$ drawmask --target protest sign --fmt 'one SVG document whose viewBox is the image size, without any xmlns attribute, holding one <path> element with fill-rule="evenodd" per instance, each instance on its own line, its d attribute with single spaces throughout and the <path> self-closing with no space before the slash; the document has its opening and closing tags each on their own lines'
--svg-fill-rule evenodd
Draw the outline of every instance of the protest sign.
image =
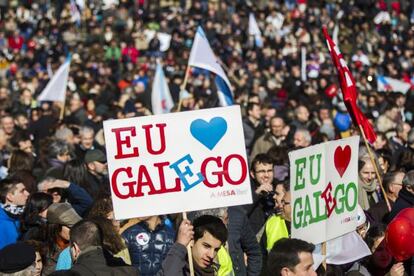
<svg viewBox="0 0 414 276">
<path fill-rule="evenodd" d="M 358 179 L 358 153 L 359 137 L 355 136 L 349 138 L 328 142 L 294 151 L 289 154 L 290 162 L 290 169 L 291 205 L 292 209 L 291 228 L 292 237 L 302 239 L 317 244 L 337 237 L 355 230 L 357 225 Z"/>
<path fill-rule="evenodd" d="M 104 121 L 104 131 L 113 205 L 116 219 L 120 219 L 197 210 L 252 203 L 240 109 L 238 105 L 222 108 L 218 108 L 115 120 Z"/>
</svg>

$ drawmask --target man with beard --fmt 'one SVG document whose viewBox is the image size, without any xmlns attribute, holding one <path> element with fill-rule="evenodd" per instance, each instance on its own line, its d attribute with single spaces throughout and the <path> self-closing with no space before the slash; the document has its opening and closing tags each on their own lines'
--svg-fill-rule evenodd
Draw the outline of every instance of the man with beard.
<svg viewBox="0 0 414 276">
<path fill-rule="evenodd" d="M 101 150 L 97 149 L 93 149 L 86 152 L 85 156 L 84 161 L 87 167 L 88 172 L 86 176 L 88 185 L 85 189 L 92 196 L 94 200 L 96 200 L 104 196 L 108 196 L 110 195 L 108 174 L 107 161 L 105 154 Z"/>
<path fill-rule="evenodd" d="M 13 179 L 5 179 L 0 182 L 0 234 L 1 232 L 0 241 L 0 249 L 10 244 L 15 243 L 19 238 L 20 234 L 20 219 L 23 213 L 26 202 L 29 196 L 29 193 L 23 183 Z"/>
</svg>

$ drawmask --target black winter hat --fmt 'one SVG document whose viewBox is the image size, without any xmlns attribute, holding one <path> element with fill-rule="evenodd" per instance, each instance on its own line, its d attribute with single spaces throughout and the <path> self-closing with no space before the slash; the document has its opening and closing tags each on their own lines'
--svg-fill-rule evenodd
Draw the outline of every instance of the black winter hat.
<svg viewBox="0 0 414 276">
<path fill-rule="evenodd" d="M 36 252 L 34 246 L 22 242 L 18 242 L 13 244 L 8 245 L 1 250 L 0 251 L 0 272 L 5 273 L 13 273 L 21 271 L 33 264 L 36 258 Z"/>
</svg>

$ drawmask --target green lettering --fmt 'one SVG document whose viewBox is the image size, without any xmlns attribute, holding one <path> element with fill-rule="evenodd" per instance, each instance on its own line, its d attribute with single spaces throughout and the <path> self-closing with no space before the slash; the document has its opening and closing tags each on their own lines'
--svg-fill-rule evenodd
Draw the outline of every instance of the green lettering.
<svg viewBox="0 0 414 276">
<path fill-rule="evenodd" d="M 302 158 L 295 160 L 296 170 L 296 179 L 294 189 L 296 191 L 304 188 L 305 186 L 305 180 L 303 176 L 303 171 L 306 166 L 306 157 Z"/>
<path fill-rule="evenodd" d="M 309 223 L 311 223 L 312 219 L 312 213 L 310 201 L 308 196 L 306 196 L 305 199 L 305 206 L 304 211 L 303 222 L 302 227 L 308 226 L 306 225 Z"/>
<path fill-rule="evenodd" d="M 346 194 L 347 200 L 345 202 L 347 211 L 351 211 L 355 209 L 357 204 L 357 188 L 355 184 L 356 183 L 351 182 L 347 185 L 346 190 Z M 352 188 L 354 196 L 354 200 L 352 204 L 353 205 L 349 205 L 349 197 L 350 199 L 349 193 Z"/>
<path fill-rule="evenodd" d="M 322 154 L 316 154 L 318 155 L 311 155 L 310 158 L 310 181 L 312 185 L 314 185 L 318 184 L 320 178 L 321 166 L 321 158 Z M 317 176 L 315 179 L 313 173 L 314 172 L 313 165 L 313 161 L 315 158 L 315 156 L 318 161 L 317 172 Z"/>
<path fill-rule="evenodd" d="M 340 214 L 344 212 L 345 205 L 344 201 L 347 200 L 343 197 L 345 197 L 345 190 L 343 182 L 342 184 L 337 185 L 336 189 L 335 187 L 334 197 L 336 200 L 335 214 Z M 338 195 L 341 190 L 341 192 L 339 196 Z"/>
<path fill-rule="evenodd" d="M 326 219 L 327 218 L 326 209 L 327 208 L 320 208 L 320 203 L 321 191 L 316 191 L 318 192 L 313 193 L 316 205 L 316 212 L 315 216 L 310 223 L 316 223 Z M 323 213 L 321 213 L 321 210 L 323 210 Z M 324 204 L 323 206 L 325 206 Z"/>
<path fill-rule="evenodd" d="M 293 206 L 293 225 L 295 229 L 299 229 L 302 223 L 302 213 L 303 215 L 302 206 L 302 197 L 301 199 L 300 197 L 296 199 Z M 297 220 L 298 218 L 299 220 L 299 221 Z"/>
</svg>

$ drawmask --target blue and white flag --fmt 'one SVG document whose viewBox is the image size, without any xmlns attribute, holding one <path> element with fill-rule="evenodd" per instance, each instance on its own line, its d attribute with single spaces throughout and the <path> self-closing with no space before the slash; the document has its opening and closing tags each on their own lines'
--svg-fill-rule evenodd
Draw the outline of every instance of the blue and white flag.
<svg viewBox="0 0 414 276">
<path fill-rule="evenodd" d="M 261 36 L 261 32 L 259 28 L 256 20 L 252 12 L 249 15 L 249 35 L 254 36 L 255 40 L 255 43 L 257 47 L 263 47 L 263 41 Z"/>
<path fill-rule="evenodd" d="M 46 86 L 41 93 L 37 98 L 38 101 L 56 101 L 63 102 L 65 101 L 68 79 L 71 59 L 69 57 L 59 68 L 53 76 L 49 81 Z"/>
<path fill-rule="evenodd" d="M 190 54 L 189 61 L 189 66 L 201 68 L 209 71 L 215 74 L 215 83 L 217 87 L 220 106 L 228 106 L 233 104 L 233 95 L 231 87 L 230 82 L 227 77 L 218 60 L 214 54 L 210 46 L 206 36 L 202 28 L 198 26 L 197 32 L 195 36 Z"/>
<path fill-rule="evenodd" d="M 377 87 L 378 91 L 383 92 L 400 92 L 404 94 L 406 94 L 408 90 L 409 90 L 411 86 L 409 83 L 399 80 L 383 76 L 384 75 L 377 75 Z"/>
<path fill-rule="evenodd" d="M 156 71 L 153 82 L 151 99 L 152 101 L 152 108 L 153 114 L 160 114 L 169 113 L 171 109 L 172 109 L 174 105 L 169 89 L 168 84 L 163 71 L 161 64 L 157 63 Z"/>
<path fill-rule="evenodd" d="M 76 2 L 74 1 L 76 0 L 71 0 L 70 3 L 70 9 L 72 17 L 72 21 L 77 25 L 78 28 L 81 24 L 81 14 L 79 10 Z"/>
</svg>

